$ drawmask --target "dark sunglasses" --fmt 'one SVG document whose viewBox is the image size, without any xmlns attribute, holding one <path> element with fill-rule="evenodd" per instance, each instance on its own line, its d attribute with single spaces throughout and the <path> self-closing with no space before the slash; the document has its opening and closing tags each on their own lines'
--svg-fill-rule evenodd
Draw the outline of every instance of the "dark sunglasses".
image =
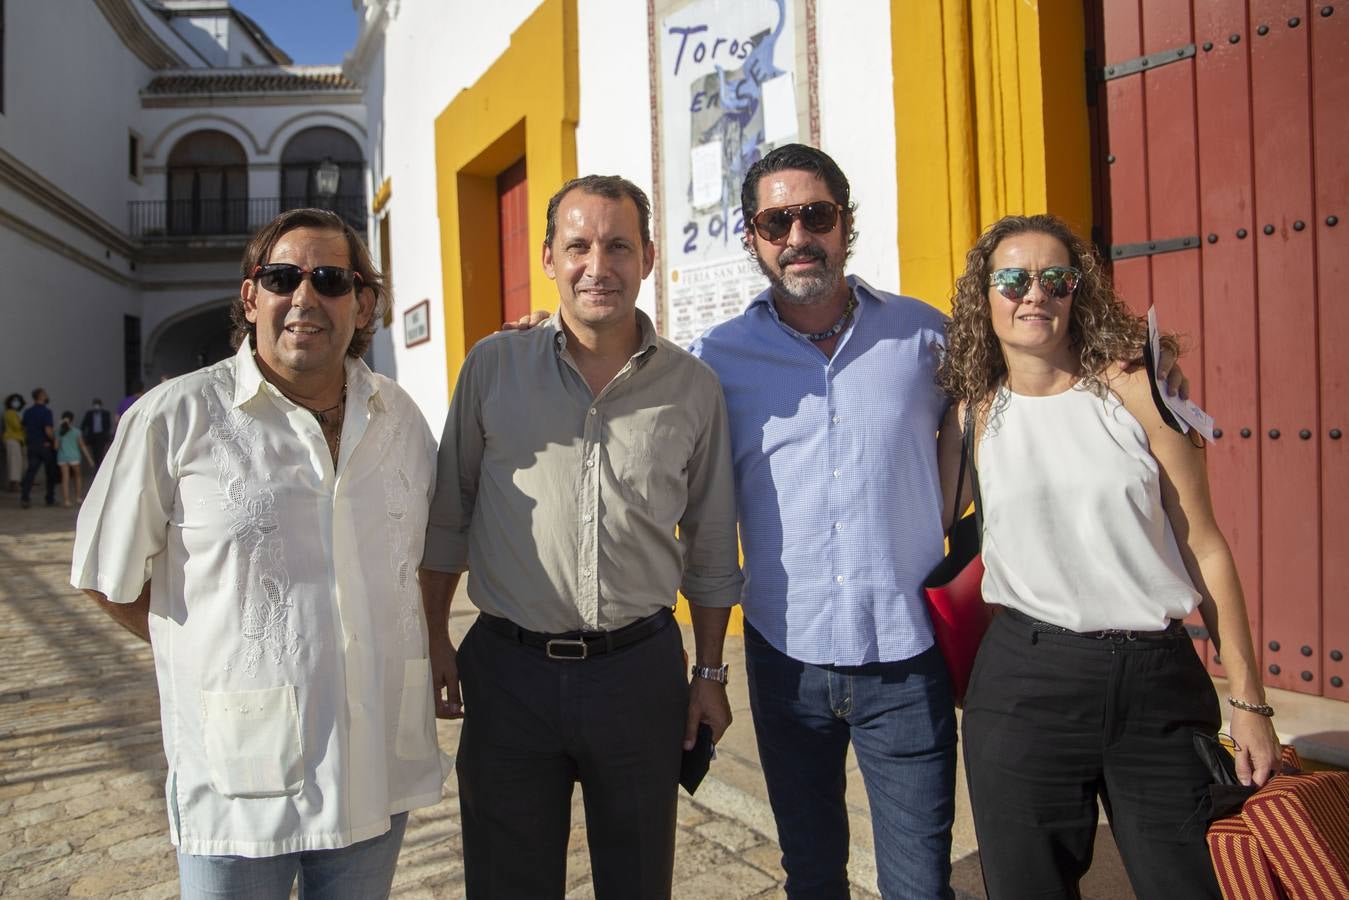
<svg viewBox="0 0 1349 900">
<path fill-rule="evenodd" d="M 284 295 L 293 293 L 307 276 L 316 292 L 328 297 L 341 297 L 351 292 L 354 286 L 360 279 L 359 273 L 339 266 L 319 266 L 309 270 L 287 263 L 274 263 L 256 266 L 250 275 L 266 290 L 272 293 Z"/>
<path fill-rule="evenodd" d="M 750 223 L 756 233 L 770 242 L 777 242 L 789 233 L 795 220 L 799 218 L 806 229 L 812 233 L 824 234 L 833 230 L 837 223 L 840 210 L 839 205 L 831 201 L 817 201 L 812 203 L 763 209 L 751 218 Z"/>
<path fill-rule="evenodd" d="M 996 288 L 1001 295 L 1009 300 L 1020 301 L 1028 294 L 1033 283 L 1037 282 L 1045 293 L 1055 298 L 1062 298 L 1072 293 L 1080 283 L 1081 273 L 1076 268 L 1064 266 L 1047 267 L 1037 273 L 1023 268 L 1004 268 L 993 271 L 988 278 L 988 286 Z"/>
</svg>

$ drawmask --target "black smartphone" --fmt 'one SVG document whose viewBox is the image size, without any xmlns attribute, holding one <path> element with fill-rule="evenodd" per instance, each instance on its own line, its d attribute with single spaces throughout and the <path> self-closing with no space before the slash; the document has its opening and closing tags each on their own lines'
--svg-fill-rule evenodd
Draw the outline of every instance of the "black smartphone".
<svg viewBox="0 0 1349 900">
<path fill-rule="evenodd" d="M 705 723 L 700 723 L 693 748 L 683 751 L 679 778 L 679 782 L 692 796 L 703 779 L 715 754 L 715 745 L 713 744 L 711 727 Z"/>
</svg>

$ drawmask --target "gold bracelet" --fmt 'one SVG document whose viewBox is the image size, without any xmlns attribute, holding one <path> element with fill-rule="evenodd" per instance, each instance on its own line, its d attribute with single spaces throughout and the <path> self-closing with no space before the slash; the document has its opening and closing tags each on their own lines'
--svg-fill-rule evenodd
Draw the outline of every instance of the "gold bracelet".
<svg viewBox="0 0 1349 900">
<path fill-rule="evenodd" d="M 1229 696 L 1227 701 L 1232 707 L 1253 713 L 1268 718 L 1272 718 L 1275 713 L 1273 707 L 1267 704 L 1254 704 Z"/>
</svg>

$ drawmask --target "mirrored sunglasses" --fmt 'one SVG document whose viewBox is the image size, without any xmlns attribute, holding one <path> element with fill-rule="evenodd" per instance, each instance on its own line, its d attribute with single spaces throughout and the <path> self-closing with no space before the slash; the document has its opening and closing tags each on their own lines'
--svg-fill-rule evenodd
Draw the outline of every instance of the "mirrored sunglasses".
<svg viewBox="0 0 1349 900">
<path fill-rule="evenodd" d="M 784 238 L 790 231 L 794 221 L 799 218 L 806 229 L 812 233 L 824 234 L 833 230 L 839 218 L 840 206 L 832 201 L 816 201 L 812 203 L 762 209 L 749 221 L 756 233 L 770 242 L 776 242 Z"/>
<path fill-rule="evenodd" d="M 283 295 L 293 293 L 305 278 L 309 279 L 312 286 L 319 294 L 329 297 L 341 297 L 351 292 L 356 282 L 360 280 L 359 274 L 352 270 L 337 266 L 319 266 L 309 270 L 290 263 L 273 263 L 256 266 L 250 275 L 262 287 L 269 292 Z"/>
<path fill-rule="evenodd" d="M 1023 268 L 1004 268 L 993 271 L 988 278 L 988 285 L 997 289 L 1002 296 L 1010 300 L 1017 301 L 1022 300 L 1028 294 L 1033 283 L 1037 282 L 1045 293 L 1056 298 L 1062 298 L 1072 293 L 1080 283 L 1081 275 L 1080 271 L 1073 267 L 1057 267 L 1044 268 L 1037 273 Z"/>
</svg>

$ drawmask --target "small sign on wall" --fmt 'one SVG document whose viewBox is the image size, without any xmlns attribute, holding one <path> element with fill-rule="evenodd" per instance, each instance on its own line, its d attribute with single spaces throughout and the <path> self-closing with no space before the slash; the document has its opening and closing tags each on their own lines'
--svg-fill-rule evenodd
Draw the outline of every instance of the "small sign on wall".
<svg viewBox="0 0 1349 900">
<path fill-rule="evenodd" d="M 403 323 L 405 339 L 405 346 L 409 348 L 430 341 L 429 304 L 429 299 L 425 299 L 406 310 L 403 315 Z"/>
</svg>

